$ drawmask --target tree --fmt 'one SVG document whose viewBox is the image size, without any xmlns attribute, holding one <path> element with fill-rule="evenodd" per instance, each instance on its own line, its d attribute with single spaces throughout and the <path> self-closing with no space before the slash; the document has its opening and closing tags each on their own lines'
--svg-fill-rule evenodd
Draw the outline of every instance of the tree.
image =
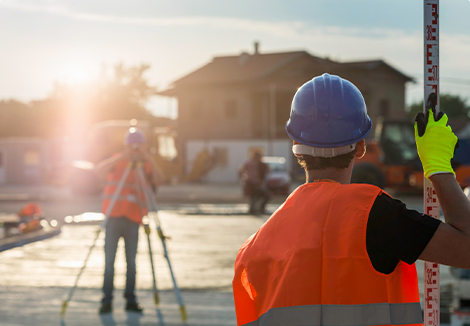
<svg viewBox="0 0 470 326">
<path fill-rule="evenodd" d="M 50 96 L 45 99 L 24 103 L 14 100 L 0 101 L 0 137 L 23 136 L 35 136 L 49 138 L 55 138 L 72 137 L 83 138 L 86 132 L 92 124 L 105 120 L 120 119 L 128 120 L 133 118 L 155 122 L 156 118 L 145 108 L 145 104 L 151 96 L 155 94 L 156 88 L 150 85 L 144 74 L 151 68 L 146 63 L 134 66 L 129 66 L 119 63 L 108 69 L 103 65 L 101 76 L 88 84 L 73 85 L 62 83 L 54 83 L 54 90 Z"/>
<path fill-rule="evenodd" d="M 145 104 L 150 97 L 156 93 L 156 88 L 150 85 L 144 75 L 150 67 L 150 65 L 144 64 L 127 67 L 123 63 L 118 63 L 112 67 L 110 75 L 107 68 L 104 64 L 100 76 L 94 81 L 86 85 L 78 85 L 56 84 L 51 98 L 58 99 L 65 103 L 68 109 L 71 109 L 71 104 L 78 104 L 82 106 L 79 110 L 83 114 L 83 110 L 89 111 L 87 115 L 90 122 L 94 122 L 112 119 L 129 119 L 134 118 L 141 119 L 148 118 L 152 115 L 145 108 Z"/>
<path fill-rule="evenodd" d="M 470 117 L 470 107 L 466 103 L 467 100 L 462 98 L 457 95 L 445 94 L 440 94 L 440 109 L 446 113 L 449 118 L 466 118 Z M 416 102 L 409 106 L 408 111 L 408 115 L 411 117 L 415 117 L 416 113 L 423 111 L 423 101 L 419 101 L 421 102 Z"/>
<path fill-rule="evenodd" d="M 36 116 L 34 111 L 28 104 L 15 100 L 7 100 L 3 101 L 0 101 L 0 137 L 10 137 L 33 136 L 37 135 L 37 121 L 35 121 Z"/>
<path fill-rule="evenodd" d="M 117 120 L 122 119 L 129 120 L 133 118 L 150 120 L 154 118 L 152 114 L 146 110 L 145 105 L 148 99 L 156 92 L 156 88 L 150 85 L 144 75 L 151 66 L 144 64 L 128 67 L 120 63 L 113 66 L 110 73 L 103 65 L 101 75 L 95 80 L 87 84 L 74 85 L 55 83 L 53 92 L 49 98 L 43 101 L 37 101 L 36 107 L 41 107 L 42 111 L 51 113 L 56 125 L 60 130 L 58 134 L 81 138 L 93 123 L 108 120 Z M 43 122 L 47 124 L 48 120 Z"/>
</svg>

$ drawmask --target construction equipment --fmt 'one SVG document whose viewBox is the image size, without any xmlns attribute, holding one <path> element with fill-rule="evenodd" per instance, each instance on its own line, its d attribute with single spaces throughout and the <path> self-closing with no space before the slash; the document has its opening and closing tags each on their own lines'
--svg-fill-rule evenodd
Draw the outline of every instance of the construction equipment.
<svg viewBox="0 0 470 326">
<path fill-rule="evenodd" d="M 375 130 L 375 134 L 374 138 L 366 140 L 367 151 L 363 158 L 356 160 L 352 175 L 352 182 L 357 183 L 367 183 L 375 185 L 381 188 L 387 187 L 398 190 L 409 190 L 415 187 L 421 189 L 422 179 L 422 168 L 416 148 L 413 125 L 411 121 L 397 120 L 389 120 L 379 119 Z"/>
<path fill-rule="evenodd" d="M 159 303 L 159 298 L 155 275 L 155 271 L 151 246 L 149 221 L 151 217 L 156 226 L 157 233 L 162 243 L 164 256 L 167 261 L 179 307 L 180 312 L 183 322 L 187 322 L 187 315 L 185 306 L 178 286 L 174 274 L 170 260 L 166 244 L 167 237 L 164 235 L 157 213 L 158 209 L 153 190 L 147 182 L 144 175 L 141 162 L 130 162 L 117 186 L 116 190 L 112 197 L 105 214 L 105 218 L 99 229 L 97 230 L 96 235 L 83 264 L 67 297 L 62 303 L 61 318 L 64 318 L 68 304 L 72 298 L 75 291 L 78 285 L 79 280 L 85 269 L 89 259 L 99 237 L 101 232 L 105 227 L 113 208 L 119 197 L 131 171 L 133 170 L 137 177 L 137 188 L 144 194 L 144 198 L 147 209 L 147 219 L 144 220 L 144 229 L 147 236 L 153 283 L 154 299 L 157 315 L 160 325 L 164 325 L 163 317 L 158 307 Z"/>
<path fill-rule="evenodd" d="M 362 159 L 356 159 L 352 175 L 352 182 L 357 183 L 367 183 L 401 192 L 413 192 L 418 193 L 422 192 L 424 181 L 422 166 L 417 153 L 414 137 L 413 121 L 407 120 L 379 119 L 375 130 L 374 137 L 370 139 L 366 139 L 367 151 Z M 468 152 L 470 145 L 470 139 L 460 139 L 460 146 L 456 149 L 454 157 L 452 161 L 457 180 L 463 189 L 470 186 L 470 159 Z"/>
</svg>

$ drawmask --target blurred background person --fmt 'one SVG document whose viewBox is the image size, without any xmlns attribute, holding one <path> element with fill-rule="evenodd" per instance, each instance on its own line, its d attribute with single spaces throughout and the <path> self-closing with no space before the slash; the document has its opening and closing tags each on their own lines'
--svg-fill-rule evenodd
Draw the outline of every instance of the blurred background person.
<svg viewBox="0 0 470 326">
<path fill-rule="evenodd" d="M 135 293 L 136 271 L 136 261 L 139 227 L 142 222 L 142 217 L 147 213 L 144 196 L 139 186 L 136 170 L 132 168 L 114 206 L 109 214 L 105 228 L 106 232 L 104 249 L 105 253 L 105 268 L 103 284 L 103 296 L 99 314 L 108 313 L 112 311 L 114 268 L 115 257 L 119 240 L 122 236 L 125 243 L 125 253 L 127 265 L 126 284 L 124 296 L 127 301 L 125 308 L 126 311 L 142 312 L 143 308 L 138 303 Z M 122 178 L 129 164 L 139 162 L 143 163 L 143 171 L 148 182 L 155 187 L 163 181 L 163 175 L 160 169 L 147 152 L 145 134 L 137 128 L 130 128 L 125 137 L 124 143 L 126 147 L 123 151 L 99 163 L 96 168 L 97 174 L 102 178 L 106 178 L 105 196 L 103 201 L 102 212 L 106 212 L 119 182 Z"/>
<path fill-rule="evenodd" d="M 244 194 L 250 197 L 250 203 L 249 214 L 265 214 L 265 209 L 270 197 L 266 180 L 269 170 L 268 165 L 262 162 L 262 154 L 258 151 L 253 153 L 253 156 L 240 167 L 238 173 L 241 180 Z M 259 207 L 257 207 L 257 202 L 260 202 Z"/>
</svg>

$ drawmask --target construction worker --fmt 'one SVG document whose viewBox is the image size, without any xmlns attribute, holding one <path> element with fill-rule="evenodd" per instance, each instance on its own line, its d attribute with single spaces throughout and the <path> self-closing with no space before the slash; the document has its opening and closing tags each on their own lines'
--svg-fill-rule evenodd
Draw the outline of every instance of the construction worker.
<svg viewBox="0 0 470 326">
<path fill-rule="evenodd" d="M 306 172 L 307 182 L 297 188 L 259 230 L 243 244 L 236 258 L 233 288 L 238 325 L 290 325 L 423 325 L 415 262 L 419 259 L 462 268 L 470 268 L 470 203 L 457 183 L 450 163 L 457 140 L 447 123 L 447 115 L 419 114 L 415 122 L 417 148 L 427 178 L 433 183 L 445 216 L 445 223 L 431 217 L 406 208 L 405 204 L 375 186 L 364 184 L 349 184 L 355 159 L 365 154 L 365 139 L 372 126 L 362 94 L 354 84 L 338 76 L 323 74 L 312 79 L 299 88 L 293 99 L 290 118 L 286 125 L 287 133 L 294 143 L 293 151 Z"/>
<path fill-rule="evenodd" d="M 262 155 L 260 151 L 255 151 L 250 159 L 248 160 L 239 168 L 238 173 L 239 177 L 242 181 L 244 193 L 250 197 L 250 204 L 248 214 L 265 214 L 265 208 L 270 198 L 270 196 L 267 188 L 266 179 L 269 169 L 268 165 L 262 162 Z M 258 201 L 261 201 L 259 207 L 258 206 Z"/>
<path fill-rule="evenodd" d="M 125 253 L 127 265 L 126 284 L 124 296 L 127 301 L 125 308 L 126 311 L 142 312 L 143 308 L 138 304 L 135 294 L 136 260 L 139 227 L 142 222 L 142 218 L 147 212 L 143 205 L 144 196 L 138 186 L 136 171 L 131 170 L 115 204 L 111 211 L 105 227 L 106 232 L 104 249 L 105 253 L 105 268 L 103 286 L 103 296 L 100 310 L 100 314 L 112 312 L 114 268 L 115 257 L 119 239 L 123 236 L 125 244 Z M 103 203 L 102 212 L 106 212 L 119 182 L 130 163 L 143 162 L 143 169 L 149 182 L 154 187 L 163 181 L 163 174 L 146 150 L 146 141 L 144 133 L 136 128 L 130 128 L 125 137 L 125 150 L 97 164 L 96 173 L 103 178 L 107 178 Z"/>
</svg>

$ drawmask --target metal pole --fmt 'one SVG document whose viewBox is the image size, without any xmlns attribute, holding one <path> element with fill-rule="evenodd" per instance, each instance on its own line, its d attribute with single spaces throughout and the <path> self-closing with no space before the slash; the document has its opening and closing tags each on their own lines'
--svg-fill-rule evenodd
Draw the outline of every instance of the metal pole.
<svg viewBox="0 0 470 326">
<path fill-rule="evenodd" d="M 159 320 L 159 325 L 163 326 L 165 325 L 162 313 L 161 312 L 159 306 L 159 296 L 156 281 L 155 271 L 153 258 L 152 247 L 151 249 L 150 232 L 151 234 L 150 228 L 148 224 L 147 224 L 143 226 L 147 237 L 149 254 L 151 267 L 153 283 L 154 298 L 154 302 L 158 320 Z"/>
<path fill-rule="evenodd" d="M 179 288 L 176 281 L 170 260 L 168 252 L 166 245 L 166 238 L 162 231 L 160 222 L 157 215 L 158 208 L 155 199 L 153 192 L 150 188 L 148 184 L 146 183 L 144 175 L 141 168 L 137 168 L 137 173 L 141 183 L 143 186 L 143 193 L 146 201 L 149 205 L 149 210 L 147 214 L 150 218 L 150 214 L 152 214 L 154 221 L 156 225 L 157 233 L 161 240 L 164 252 L 164 256 L 166 259 L 170 272 L 174 287 L 174 291 L 180 308 L 180 312 L 183 322 L 187 322 L 187 314 L 184 302 Z"/>
<path fill-rule="evenodd" d="M 150 235 L 151 231 L 148 218 L 147 217 L 147 222 L 142 223 L 147 237 L 149 255 L 151 267 L 152 277 L 153 282 L 154 300 L 155 307 L 160 326 L 164 326 L 165 325 L 163 317 L 159 307 L 159 295 L 157 287 L 156 276 L 154 265 L 152 248 L 151 244 Z M 136 176 L 136 183 L 139 187 L 140 191 L 143 193 L 144 190 L 142 185 L 138 176 Z M 141 205 L 139 210 L 142 217 L 144 216 Z M 149 203 L 146 203 L 147 207 L 147 210 L 149 210 Z"/>
<path fill-rule="evenodd" d="M 423 110 L 425 113 L 431 108 L 435 116 L 439 111 L 440 102 L 439 97 L 439 0 L 424 0 L 424 99 Z M 440 294 L 439 267 L 438 263 L 424 262 L 424 326 L 429 326 L 440 325 Z M 424 212 L 433 217 L 439 219 L 440 207 L 436 192 L 428 178 L 424 178 Z"/>
<path fill-rule="evenodd" d="M 153 255 L 150 237 L 151 230 L 149 224 L 149 218 L 147 221 L 143 221 L 143 225 L 144 229 L 147 239 L 149 256 L 151 268 L 153 284 L 154 300 L 155 306 L 159 306 L 159 296 L 158 292 L 154 266 Z M 136 183 L 138 187 L 142 194 L 144 193 L 144 186 L 141 181 L 139 176 L 135 175 L 136 179 Z M 146 200 L 147 212 L 151 210 L 150 205 Z M 143 213 L 142 206 L 139 206 L 140 215 L 143 217 Z M 136 169 L 140 168 L 140 162 Z"/>
</svg>

